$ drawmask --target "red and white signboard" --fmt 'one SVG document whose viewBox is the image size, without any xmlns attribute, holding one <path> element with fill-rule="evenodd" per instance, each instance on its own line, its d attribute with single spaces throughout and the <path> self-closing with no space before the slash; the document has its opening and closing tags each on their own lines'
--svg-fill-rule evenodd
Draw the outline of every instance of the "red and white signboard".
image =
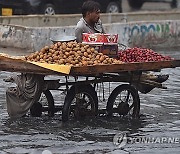
<svg viewBox="0 0 180 154">
<path fill-rule="evenodd" d="M 118 41 L 118 34 L 109 34 L 93 33 L 94 34 L 88 33 L 83 33 L 83 40 L 82 44 L 83 43 L 94 45 L 104 45 L 102 44 L 107 45 L 116 45 Z"/>
<path fill-rule="evenodd" d="M 98 33 L 91 34 L 89 33 L 83 33 L 83 42 L 82 43 L 90 44 L 95 45 L 103 45 L 104 41 L 104 38 L 102 34 Z"/>
<path fill-rule="evenodd" d="M 114 35 L 110 34 L 104 34 L 104 44 L 107 45 L 113 45 L 117 44 L 118 40 L 118 34 L 112 34 Z"/>
</svg>

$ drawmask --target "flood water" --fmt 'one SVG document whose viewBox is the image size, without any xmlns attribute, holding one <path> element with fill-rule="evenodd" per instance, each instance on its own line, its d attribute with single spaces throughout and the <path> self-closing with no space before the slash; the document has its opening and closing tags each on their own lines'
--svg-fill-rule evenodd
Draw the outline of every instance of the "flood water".
<svg viewBox="0 0 180 154">
<path fill-rule="evenodd" d="M 155 89 L 147 94 L 140 94 L 141 104 L 141 114 L 140 119 L 132 119 L 128 117 L 114 117 L 110 118 L 102 116 L 92 119 L 86 119 L 79 121 L 71 121 L 66 123 L 62 123 L 60 113 L 55 115 L 52 119 L 45 115 L 41 117 L 37 118 L 29 116 L 17 119 L 10 119 L 6 111 L 5 92 L 10 83 L 6 83 L 2 80 L 13 73 L 0 72 L 0 128 L 0 153 L 3 154 L 9 153 L 18 154 L 39 154 L 44 153 L 48 154 L 47 150 L 52 153 L 82 153 L 91 154 L 95 153 L 98 154 L 102 153 L 117 154 L 121 153 L 126 154 L 130 153 L 135 154 L 151 154 L 155 153 L 162 154 L 180 154 L 180 68 L 175 68 L 173 69 L 164 69 L 160 72 L 164 74 L 169 74 L 170 78 L 165 83 L 168 89 Z M 128 139 L 128 143 L 122 147 L 113 144 L 113 137 L 120 133 L 126 133 Z M 63 100 L 63 96 L 61 96 L 59 91 L 54 91 L 53 94 L 54 98 L 57 103 L 61 103 Z M 166 54 L 170 54 L 174 57 L 180 59 L 180 52 L 173 51 L 173 53 L 162 52 Z M 100 101 L 99 103 L 100 107 L 105 107 L 107 103 Z M 113 84 L 114 88 L 118 84 Z M 144 141 L 149 138 L 149 142 Z"/>
</svg>

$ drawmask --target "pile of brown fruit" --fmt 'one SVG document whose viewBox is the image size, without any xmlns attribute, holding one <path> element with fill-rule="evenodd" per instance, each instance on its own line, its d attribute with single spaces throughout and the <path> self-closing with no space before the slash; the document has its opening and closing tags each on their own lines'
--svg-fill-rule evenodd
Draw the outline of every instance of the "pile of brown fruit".
<svg viewBox="0 0 180 154">
<path fill-rule="evenodd" d="M 119 64 L 123 63 L 121 61 L 116 59 L 110 58 L 108 56 L 98 52 L 95 48 L 90 46 L 86 44 L 78 43 L 76 41 L 73 41 L 69 42 L 59 42 L 50 46 L 46 46 L 39 51 L 35 52 L 28 56 L 26 56 L 26 60 L 31 61 L 44 63 L 55 64 L 63 65 L 82 66 L 93 65 L 112 64 Z"/>
</svg>

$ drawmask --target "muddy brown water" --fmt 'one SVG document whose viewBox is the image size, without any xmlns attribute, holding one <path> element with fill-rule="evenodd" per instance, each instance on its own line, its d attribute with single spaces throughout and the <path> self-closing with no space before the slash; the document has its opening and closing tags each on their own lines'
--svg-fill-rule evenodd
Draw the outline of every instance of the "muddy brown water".
<svg viewBox="0 0 180 154">
<path fill-rule="evenodd" d="M 119 117 L 108 118 L 104 116 L 100 116 L 96 118 L 90 118 L 78 121 L 73 120 L 66 123 L 62 123 L 61 118 L 61 114 L 57 113 L 52 119 L 45 115 L 39 118 L 31 117 L 29 116 L 17 119 L 10 119 L 6 111 L 5 92 L 7 88 L 13 84 L 3 82 L 3 79 L 15 73 L 4 72 L 0 72 L 0 101 L 1 99 L 0 108 L 0 153 L 3 154 L 9 153 L 18 154 L 39 154 L 44 153 L 48 154 L 47 150 L 53 154 L 66 153 L 94 153 L 98 154 L 102 153 L 117 154 L 121 153 L 126 154 L 131 153 L 136 154 L 151 154 L 155 153 L 162 154 L 171 153 L 176 154 L 180 154 L 180 68 L 175 68 L 173 69 L 163 69 L 161 73 L 170 75 L 170 77 L 165 83 L 168 89 L 155 89 L 147 94 L 140 94 L 141 102 L 141 114 L 140 119 L 133 119 L 126 117 L 121 118 Z M 127 144 L 122 147 L 113 144 L 113 137 L 120 133 L 126 133 L 128 139 Z M 59 91 L 53 91 L 53 95 L 56 103 L 62 103 L 64 98 Z M 161 52 L 180 59 L 180 52 L 176 51 L 171 52 Z M 106 103 L 102 101 L 99 102 L 100 107 L 105 107 Z M 112 84 L 112 88 L 116 88 L 117 84 Z M 107 88 L 105 95 L 109 93 Z M 48 78 L 58 78 L 49 76 Z"/>
</svg>

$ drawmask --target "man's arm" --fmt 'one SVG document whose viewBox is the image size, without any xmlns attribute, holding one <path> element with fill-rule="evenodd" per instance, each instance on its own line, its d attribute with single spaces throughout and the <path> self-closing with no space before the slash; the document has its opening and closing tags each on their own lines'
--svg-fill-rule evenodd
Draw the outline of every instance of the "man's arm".
<svg viewBox="0 0 180 154">
<path fill-rule="evenodd" d="M 77 27 L 75 30 L 75 35 L 77 42 L 82 42 L 82 35 L 83 31 L 82 28 Z"/>
</svg>

